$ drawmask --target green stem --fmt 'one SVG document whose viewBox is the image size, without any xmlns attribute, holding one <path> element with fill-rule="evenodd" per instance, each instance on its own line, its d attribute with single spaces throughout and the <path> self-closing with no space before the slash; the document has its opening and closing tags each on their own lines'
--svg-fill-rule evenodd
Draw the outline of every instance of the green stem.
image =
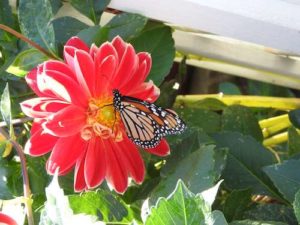
<svg viewBox="0 0 300 225">
<path fill-rule="evenodd" d="M 15 148 L 17 153 L 20 158 L 22 172 L 23 182 L 24 196 L 26 200 L 25 203 L 28 222 L 29 225 L 34 225 L 33 214 L 32 210 L 31 193 L 29 183 L 29 179 L 27 170 L 26 165 L 26 159 L 24 154 L 23 149 L 15 140 L 10 139 L 9 135 L 7 133 L 4 129 L 0 127 L 0 132 L 6 139 L 10 141 L 10 142 L 14 147 Z"/>
<path fill-rule="evenodd" d="M 29 44 L 40 51 L 41 52 L 50 58 L 57 59 L 57 57 L 51 53 L 46 50 L 36 43 L 32 41 L 20 33 L 7 26 L 3 24 L 0 24 L 0 29 L 1 29 L 9 33 Z"/>
</svg>

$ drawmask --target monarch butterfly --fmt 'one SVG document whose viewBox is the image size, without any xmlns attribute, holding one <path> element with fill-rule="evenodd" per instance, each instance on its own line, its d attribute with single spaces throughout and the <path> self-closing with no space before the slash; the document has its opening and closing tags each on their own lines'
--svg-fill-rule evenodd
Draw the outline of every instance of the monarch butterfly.
<svg viewBox="0 0 300 225">
<path fill-rule="evenodd" d="M 133 97 L 121 95 L 117 89 L 113 89 L 113 105 L 115 109 L 119 112 L 122 120 L 125 126 L 127 135 L 135 144 L 140 146 L 143 148 L 152 148 L 158 145 L 163 137 L 167 135 L 178 134 L 182 133 L 186 128 L 185 123 L 180 119 L 176 113 L 169 109 L 164 109 L 151 103 Z"/>
</svg>

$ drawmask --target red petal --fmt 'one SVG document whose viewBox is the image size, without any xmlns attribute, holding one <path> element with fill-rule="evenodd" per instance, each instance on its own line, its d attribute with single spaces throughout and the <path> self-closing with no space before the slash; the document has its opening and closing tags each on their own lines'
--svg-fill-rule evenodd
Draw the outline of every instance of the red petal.
<svg viewBox="0 0 300 225">
<path fill-rule="evenodd" d="M 44 71 L 46 72 L 42 74 L 44 75 L 39 75 L 37 78 L 39 90 L 45 95 L 43 96 L 57 98 L 67 102 L 71 102 L 74 104 L 80 105 L 82 106 L 86 106 L 87 102 L 87 95 L 77 83 L 69 77 L 57 71 Z M 80 94 L 77 93 L 79 92 Z"/>
<path fill-rule="evenodd" d="M 74 68 L 76 73 L 77 79 L 79 84 L 89 97 L 94 94 L 95 85 L 94 87 L 95 78 L 94 63 L 90 55 L 87 53 L 83 51 L 76 51 L 75 53 L 74 64 Z"/>
<path fill-rule="evenodd" d="M 44 63 L 43 66 L 44 71 L 56 71 L 66 75 L 74 80 L 76 80 L 76 76 L 75 75 L 69 66 L 65 63 L 60 61 L 54 60 L 49 60 Z"/>
<path fill-rule="evenodd" d="M 126 48 L 122 58 L 118 58 L 120 59 L 120 63 L 116 72 L 112 80 L 115 88 L 121 87 L 128 82 L 134 74 L 138 67 L 138 58 L 132 45 L 128 44 Z"/>
<path fill-rule="evenodd" d="M 0 224 L 7 225 L 18 225 L 18 224 L 13 218 L 8 215 L 4 214 L 5 213 L 0 212 Z"/>
<path fill-rule="evenodd" d="M 160 94 L 160 89 L 155 85 L 154 85 L 152 81 L 147 82 L 143 83 L 134 89 L 133 89 L 126 93 L 126 95 L 128 95 L 134 97 L 151 102 L 155 102 L 159 96 Z"/>
<path fill-rule="evenodd" d="M 143 160 L 139 153 L 137 147 L 126 137 L 128 136 L 124 136 L 124 140 L 122 142 L 118 142 L 116 145 L 118 148 L 118 154 L 124 157 L 122 157 L 131 176 L 135 181 L 136 182 L 141 184 L 144 179 L 145 173 L 145 169 Z"/>
<path fill-rule="evenodd" d="M 125 51 L 125 50 L 127 46 L 127 42 L 126 44 L 120 36 L 116 36 L 112 41 L 113 42 L 111 42 L 114 47 L 116 50 L 117 51 L 119 60 L 121 60 Z"/>
<path fill-rule="evenodd" d="M 80 192 L 86 189 L 87 189 L 87 187 L 84 174 L 84 169 L 85 157 L 82 157 L 82 159 L 78 160 L 76 163 L 74 175 L 74 188 L 76 192 Z"/>
<path fill-rule="evenodd" d="M 35 68 L 29 72 L 26 76 L 25 79 L 27 83 L 34 92 L 39 96 L 44 96 L 44 95 L 39 89 L 37 85 L 37 80 L 38 68 Z"/>
<path fill-rule="evenodd" d="M 86 115 L 84 111 L 80 108 L 76 106 L 72 105 L 70 105 L 61 110 L 54 114 L 52 114 L 50 118 L 43 125 L 44 129 L 49 133 L 55 136 L 62 137 L 66 137 L 74 135 L 77 133 L 79 133 L 82 128 L 86 123 Z"/>
<path fill-rule="evenodd" d="M 69 66 L 74 73 L 75 75 L 74 62 L 74 57 L 76 49 L 76 48 L 69 46 L 64 46 L 64 59 L 65 61 Z"/>
<path fill-rule="evenodd" d="M 53 112 L 56 112 L 60 110 L 69 105 L 69 104 L 59 100 L 51 98 L 43 97 L 39 97 L 41 98 L 34 98 L 24 101 L 20 103 L 22 111 L 28 116 L 34 118 L 42 118 L 50 116 Z"/>
<path fill-rule="evenodd" d="M 88 146 L 85 160 L 84 169 L 84 173 L 85 181 L 88 187 L 88 188 L 92 188 L 96 187 L 101 184 L 105 177 L 106 171 L 106 163 L 105 154 L 106 154 L 104 150 L 103 141 L 102 140 L 98 138 L 94 138 L 89 141 L 89 146 Z"/>
<path fill-rule="evenodd" d="M 53 149 L 51 154 L 47 162 L 46 167 L 49 174 L 54 174 L 56 169 L 59 168 L 59 175 L 61 175 L 68 171 L 73 167 L 77 160 L 79 160 L 83 155 L 86 151 L 86 147 L 87 143 L 81 139 L 80 135 L 75 135 L 70 137 L 64 138 L 60 138 L 57 142 Z"/>
<path fill-rule="evenodd" d="M 83 50 L 87 52 L 89 52 L 89 47 L 79 38 L 75 36 L 75 37 L 70 38 L 65 45 L 65 46 L 69 46 L 73 47 L 77 49 Z"/>
<path fill-rule="evenodd" d="M 170 148 L 168 142 L 164 139 L 162 139 L 160 143 L 156 147 L 152 148 L 145 149 L 145 151 L 146 151 L 155 155 L 162 156 L 166 156 L 170 154 Z"/>
<path fill-rule="evenodd" d="M 140 52 L 142 53 L 138 53 L 139 64 L 138 68 L 131 78 L 124 86 L 119 88 L 120 91 L 121 89 L 123 93 L 125 93 L 129 92 L 132 88 L 133 87 L 138 86 L 143 82 L 144 82 L 149 73 L 151 68 L 152 62 L 150 54 L 145 52 Z"/>
<path fill-rule="evenodd" d="M 107 168 L 106 177 L 107 182 L 111 185 L 116 192 L 120 193 L 124 193 L 127 188 L 128 182 L 128 175 L 126 169 L 123 162 L 121 158 L 117 153 L 115 149 L 116 142 L 111 143 L 110 141 L 104 141 L 104 145 L 106 148 L 106 164 Z"/>
<path fill-rule="evenodd" d="M 115 73 L 117 65 L 117 62 L 115 56 L 111 55 L 110 55 L 102 61 L 102 62 L 96 69 L 96 89 L 95 96 L 100 96 L 102 92 L 103 93 L 111 92 L 111 89 L 113 88 L 109 88 L 107 87 L 112 87 L 113 85 L 112 81 L 110 80 L 114 73 Z"/>
<path fill-rule="evenodd" d="M 43 129 L 41 126 L 41 122 L 34 122 L 32 126 L 31 133 L 31 137 L 27 142 L 25 145 L 24 152 L 33 156 L 38 156 L 43 155 L 47 153 L 52 150 L 58 139 L 58 138 L 53 136 L 49 134 L 43 133 Z"/>
</svg>

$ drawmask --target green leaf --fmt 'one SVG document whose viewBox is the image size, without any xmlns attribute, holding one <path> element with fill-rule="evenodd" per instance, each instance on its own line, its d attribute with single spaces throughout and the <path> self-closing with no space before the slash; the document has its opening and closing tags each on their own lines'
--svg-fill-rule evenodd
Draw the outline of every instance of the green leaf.
<svg viewBox="0 0 300 225">
<path fill-rule="evenodd" d="M 288 130 L 288 152 L 289 156 L 292 156 L 296 154 L 300 153 L 300 136 L 297 131 L 294 127 L 290 127 Z"/>
<path fill-rule="evenodd" d="M 110 2 L 110 0 L 71 0 L 70 2 L 72 6 L 87 17 L 91 20 L 92 20 L 95 25 L 98 25 L 102 14 L 104 10 Z"/>
<path fill-rule="evenodd" d="M 199 108 L 212 110 L 216 111 L 221 110 L 223 110 L 228 106 L 221 101 L 217 99 L 213 98 L 206 98 L 202 100 L 200 100 L 194 103 L 194 104 L 190 106 L 194 108 Z"/>
<path fill-rule="evenodd" d="M 209 225 L 228 225 L 228 224 L 222 212 L 217 210 L 213 211 L 210 215 L 209 214 L 206 220 L 206 224 Z"/>
<path fill-rule="evenodd" d="M 56 50 L 55 43 L 55 38 L 54 29 L 52 23 L 50 22 L 53 16 L 50 2 L 47 0 L 19 0 L 18 14 L 20 26 L 23 35 L 24 35 L 33 41 L 52 52 Z"/>
<path fill-rule="evenodd" d="M 97 216 L 99 220 L 106 222 L 124 223 L 128 223 L 137 218 L 132 209 L 123 202 L 120 198 L 109 191 L 101 190 L 96 191 L 98 192 L 88 192 L 81 195 L 73 195 L 69 196 L 69 199 L 71 206 L 75 213 L 84 213 L 90 215 Z"/>
<path fill-rule="evenodd" d="M 98 46 L 100 46 L 103 42 L 107 41 L 108 37 L 108 29 L 104 27 L 100 27 L 99 25 L 95 25 L 97 26 L 90 27 L 80 31 L 77 35 L 80 39 L 84 40 L 84 42 L 88 45 L 95 44 Z"/>
<path fill-rule="evenodd" d="M 7 168 L 2 164 L 4 163 L 0 162 L 0 175 L 2 179 L 0 179 L 0 191 L 1 189 L 0 195 L 0 199 L 11 199 L 13 196 L 7 184 L 7 177 L 8 173 Z"/>
<path fill-rule="evenodd" d="M 150 53 L 152 58 L 152 68 L 148 78 L 153 81 L 156 85 L 160 85 L 166 76 L 169 72 L 173 64 L 173 61 L 175 54 L 174 40 L 172 39 L 172 35 L 171 28 L 166 26 L 159 26 L 152 29 L 142 32 L 142 34 L 132 40 L 132 43 L 135 48 L 136 52 L 140 52 L 145 51 Z"/>
<path fill-rule="evenodd" d="M 28 169 L 27 168 L 29 179 L 29 180 L 33 182 L 30 182 L 30 187 L 33 193 L 36 194 L 43 194 L 44 192 L 44 188 L 48 185 L 50 181 L 50 177 L 47 173 L 45 167 L 46 161 L 46 157 L 44 156 L 42 157 L 26 157 L 26 158 Z"/>
<path fill-rule="evenodd" d="M 14 20 L 11 8 L 8 0 L 1 0 L 0 3 L 0 24 L 3 24 L 12 28 L 14 28 Z M 0 29 L 0 40 L 9 40 L 8 35 L 10 35 L 4 32 L 4 31 Z"/>
<path fill-rule="evenodd" d="M 288 116 L 289 114 L 289 118 L 294 127 L 298 128 L 299 130 L 300 126 L 300 109 L 297 109 L 289 111 Z"/>
<path fill-rule="evenodd" d="M 190 190 L 194 192 L 199 192 L 211 187 L 220 175 L 215 170 L 215 145 L 209 145 L 207 146 L 203 146 L 199 149 L 193 152 L 188 155 L 183 159 L 177 162 L 176 167 L 173 167 L 172 170 L 167 171 L 163 171 L 162 176 L 162 180 L 150 195 L 151 202 L 156 201 L 159 197 L 168 195 L 179 179 L 183 180 L 187 185 Z"/>
<path fill-rule="evenodd" d="M 221 126 L 221 119 L 220 115 L 212 111 L 204 109 L 192 108 L 184 107 L 186 108 L 182 108 L 176 109 L 177 113 L 185 120 L 189 128 L 190 127 L 195 127 L 200 128 L 207 132 L 207 133 L 211 133 L 219 131 Z"/>
<path fill-rule="evenodd" d="M 1 96 L 0 109 L 2 117 L 6 124 L 9 129 L 9 133 L 10 137 L 14 138 L 14 132 L 12 123 L 11 108 L 11 103 L 9 89 L 8 83 L 7 83 L 3 92 Z"/>
<path fill-rule="evenodd" d="M 242 216 L 245 210 L 246 209 L 250 206 L 251 202 L 251 198 L 252 194 L 250 189 L 245 189 L 243 190 L 233 190 L 227 198 L 223 206 L 223 212 L 228 221 L 242 219 Z"/>
<path fill-rule="evenodd" d="M 27 50 L 26 50 L 18 54 L 11 65 L 7 68 L 7 72 L 8 72 L 15 75 L 20 77 L 24 77 L 28 72 L 39 64 L 47 60 L 49 58 L 36 49 L 32 48 Z"/>
<path fill-rule="evenodd" d="M 300 173 L 299 175 L 300 167 L 300 160 L 297 160 L 292 159 L 285 161 L 281 164 L 277 164 L 264 167 L 263 170 L 271 179 L 275 185 L 288 201 L 293 203 L 296 192 L 300 189 Z"/>
<path fill-rule="evenodd" d="M 238 105 L 234 105 L 228 107 L 224 109 L 222 117 L 222 126 L 224 131 L 236 131 L 244 134 L 245 135 L 249 135 L 253 137 L 257 140 L 261 142 L 263 139 L 263 137 L 261 129 L 258 123 L 258 121 L 250 109 L 246 107 Z"/>
<path fill-rule="evenodd" d="M 122 39 L 127 40 L 137 36 L 143 29 L 145 26 L 147 22 L 147 18 L 143 16 L 137 14 L 129 13 L 123 13 L 113 17 L 105 26 L 109 29 L 109 40 L 112 40 L 115 36 L 119 35 Z"/>
<path fill-rule="evenodd" d="M 49 0 L 50 2 L 53 14 L 54 16 L 58 11 L 62 6 L 63 6 L 62 1 L 63 0 Z"/>
<path fill-rule="evenodd" d="M 218 147 L 228 148 L 228 154 L 227 159 L 226 166 L 223 172 L 223 177 L 225 180 L 225 184 L 228 188 L 233 189 L 243 189 L 252 188 L 254 194 L 264 194 L 273 196 L 279 199 L 284 201 L 271 181 L 262 170 L 263 167 L 274 163 L 274 159 L 272 154 L 252 137 L 243 135 L 235 132 L 223 132 L 214 135 L 214 137 Z"/>
<path fill-rule="evenodd" d="M 293 207 L 295 215 L 297 219 L 298 223 L 300 223 L 300 191 L 299 189 L 295 195 L 295 198 L 293 203 Z"/>
<path fill-rule="evenodd" d="M 276 97 L 295 97 L 295 96 L 291 90 L 287 88 L 281 86 L 275 85 L 268 83 L 253 80 L 249 80 L 247 81 L 248 85 L 248 94 L 251 95 L 269 96 Z"/>
<path fill-rule="evenodd" d="M 223 215 L 220 211 L 215 211 L 211 212 L 211 206 L 202 198 L 202 193 L 196 195 L 189 190 L 184 184 L 181 180 L 178 180 L 175 190 L 166 198 L 161 198 L 157 201 L 156 206 L 149 209 L 149 206 L 147 206 L 147 202 L 144 203 L 143 208 L 143 220 L 146 225 L 172 225 L 176 224 L 189 225 L 197 224 L 214 225 L 226 225 L 227 223 Z M 206 192 L 213 192 L 212 195 L 216 194 L 215 188 L 210 189 Z"/>
<path fill-rule="evenodd" d="M 39 225 L 54 225 L 77 224 L 94 224 L 97 218 L 96 216 L 80 215 L 74 215 L 72 210 L 70 207 L 68 199 L 64 194 L 64 191 L 59 186 L 57 174 L 58 170 L 57 170 L 54 176 L 52 181 L 46 189 L 46 194 L 47 200 L 44 208 L 41 212 L 40 220 Z"/>
<path fill-rule="evenodd" d="M 223 94 L 230 95 L 241 95 L 241 92 L 239 88 L 236 84 L 229 82 L 222 82 L 221 84 L 220 82 L 219 88 L 219 92 L 222 92 Z"/>
<path fill-rule="evenodd" d="M 289 225 L 287 224 L 282 222 L 270 221 L 259 221 L 247 220 L 244 220 L 240 221 L 234 221 L 229 224 L 230 225 Z"/>
<path fill-rule="evenodd" d="M 56 41 L 61 44 L 63 44 L 67 42 L 67 40 L 73 36 L 76 36 L 80 31 L 89 27 L 88 25 L 80 21 L 75 18 L 67 16 L 63 17 L 61 17 L 53 20 L 52 23 L 54 28 Z"/>
<path fill-rule="evenodd" d="M 267 204 L 259 204 L 244 212 L 244 219 L 250 219 L 256 221 L 274 221 L 289 224 L 297 224 L 297 221 L 292 208 L 282 204 L 271 203 Z"/>
</svg>

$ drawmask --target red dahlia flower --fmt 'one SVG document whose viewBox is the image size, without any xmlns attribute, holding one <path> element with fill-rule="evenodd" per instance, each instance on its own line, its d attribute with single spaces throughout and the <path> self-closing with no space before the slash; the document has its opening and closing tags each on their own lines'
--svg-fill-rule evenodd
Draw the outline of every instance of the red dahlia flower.
<svg viewBox="0 0 300 225">
<path fill-rule="evenodd" d="M 24 101 L 21 105 L 23 112 L 34 119 L 31 131 L 31 137 L 25 145 L 25 151 L 33 156 L 39 156 L 52 151 L 45 167 L 51 175 L 59 167 L 59 175 L 64 175 L 75 167 L 74 187 L 76 191 L 97 187 L 105 179 L 115 191 L 122 193 L 127 189 L 129 176 L 137 183 L 141 183 L 144 178 L 145 170 L 143 161 L 136 147 L 126 135 L 125 129 L 119 114 L 112 105 L 113 97 L 112 89 L 117 89 L 123 94 L 151 102 L 155 101 L 159 95 L 159 90 L 151 81 L 144 82 L 151 68 L 151 56 L 145 52 L 136 53 L 132 45 L 125 43 L 119 36 L 110 42 L 103 43 L 99 48 L 94 45 L 90 48 L 77 37 L 73 37 L 66 44 L 64 48 L 64 61 L 47 61 L 33 69 L 26 77 L 26 81 L 38 97 Z M 157 147 L 145 150 L 151 153 L 162 156 L 167 155 L 169 151 L 168 143 L 163 139 Z"/>
</svg>

